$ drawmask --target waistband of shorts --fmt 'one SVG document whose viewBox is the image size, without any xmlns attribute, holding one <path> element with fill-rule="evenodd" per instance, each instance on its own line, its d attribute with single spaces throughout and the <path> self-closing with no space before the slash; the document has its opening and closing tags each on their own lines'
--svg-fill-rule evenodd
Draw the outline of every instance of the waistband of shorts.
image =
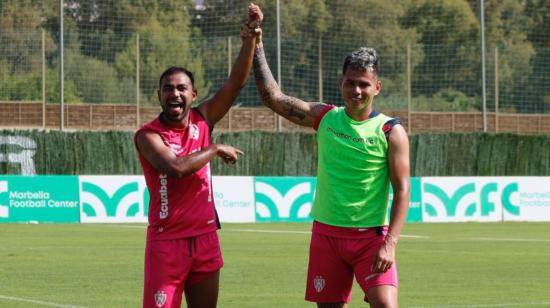
<svg viewBox="0 0 550 308">
<path fill-rule="evenodd" d="M 325 224 L 314 220 L 312 227 L 312 233 L 321 234 L 334 237 L 355 239 L 358 238 L 367 238 L 377 236 L 385 235 L 387 232 L 388 226 L 381 226 L 358 228 L 360 227 L 342 227 Z"/>
<path fill-rule="evenodd" d="M 159 234 L 153 234 L 155 233 L 150 230 L 148 230 L 146 237 L 146 241 L 162 241 L 183 240 L 187 240 L 191 239 L 205 236 L 209 236 L 213 234 L 217 236 L 217 229 L 209 230 L 205 229 L 200 232 L 198 232 L 187 234 L 182 234 L 178 233 L 170 234 L 164 234 L 161 236 L 157 235 Z"/>
</svg>

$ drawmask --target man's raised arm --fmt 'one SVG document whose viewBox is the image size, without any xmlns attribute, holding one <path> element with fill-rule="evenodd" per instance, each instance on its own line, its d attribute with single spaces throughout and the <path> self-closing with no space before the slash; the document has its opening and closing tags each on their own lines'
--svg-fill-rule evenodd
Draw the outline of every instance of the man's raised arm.
<svg viewBox="0 0 550 308">
<path fill-rule="evenodd" d="M 289 96 L 283 93 L 273 77 L 266 60 L 265 54 L 261 40 L 260 38 L 254 53 L 254 74 L 258 91 L 263 104 L 288 120 L 298 125 L 312 127 L 316 119 L 327 105 L 319 102 L 309 103 L 294 97 Z"/>
<path fill-rule="evenodd" d="M 229 77 L 217 92 L 211 98 L 207 100 L 198 107 L 202 114 L 206 119 L 210 125 L 213 125 L 223 118 L 230 108 L 244 86 L 248 78 L 252 66 L 252 62 L 256 37 L 255 32 L 260 31 L 259 27 L 263 19 L 263 13 L 257 5 L 251 3 L 248 7 L 248 17 L 244 24 L 241 32 L 242 46 L 236 61 L 233 66 Z"/>
</svg>

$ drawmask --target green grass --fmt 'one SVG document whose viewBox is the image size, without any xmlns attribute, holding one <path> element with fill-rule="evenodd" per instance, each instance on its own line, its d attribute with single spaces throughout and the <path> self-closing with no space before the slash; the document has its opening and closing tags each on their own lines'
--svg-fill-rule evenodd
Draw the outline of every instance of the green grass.
<svg viewBox="0 0 550 308">
<path fill-rule="evenodd" d="M 398 262 L 400 282 L 399 299 L 402 307 L 550 307 L 550 223 L 455 223 L 451 224 L 408 224 L 398 245 Z M 143 255 L 145 231 L 144 225 L 56 225 L 52 224 L 42 225 L 2 224 L 0 230 L 0 307 L 141 307 Z M 225 265 L 222 271 L 219 307 L 315 307 L 303 300 L 310 224 L 225 224 L 220 232 Z M 362 300 L 362 292 L 355 283 L 353 299 L 349 307 L 366 307 Z M 292 233 L 247 232 L 248 230 L 297 231 Z"/>
</svg>

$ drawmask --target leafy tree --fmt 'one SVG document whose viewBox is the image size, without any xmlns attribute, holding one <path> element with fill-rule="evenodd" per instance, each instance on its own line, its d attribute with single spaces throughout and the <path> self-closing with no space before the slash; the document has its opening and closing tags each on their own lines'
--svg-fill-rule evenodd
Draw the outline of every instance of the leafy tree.
<svg viewBox="0 0 550 308">
<path fill-rule="evenodd" d="M 534 54 L 533 44 L 528 41 L 526 25 L 529 23 L 529 19 L 525 14 L 523 4 L 515 0 L 491 0 L 486 2 L 486 10 L 485 25 L 488 50 L 487 51 L 487 56 L 494 55 L 494 50 L 497 46 L 499 50 L 499 92 L 500 100 L 500 105 L 504 108 L 515 107 L 516 110 L 525 110 L 525 107 L 529 105 L 528 98 L 525 91 L 528 85 L 528 80 L 532 70 L 530 62 Z M 487 83 L 493 85 L 494 78 Z M 487 62 L 495 62 L 490 57 Z M 488 94 L 492 94 L 491 90 Z"/>
<path fill-rule="evenodd" d="M 318 100 L 319 42 L 322 43 L 322 59 L 324 100 L 335 104 L 341 100 L 336 84 L 344 57 L 360 46 L 375 47 L 380 53 L 383 90 L 376 103 L 381 107 L 402 108 L 406 91 L 406 50 L 408 43 L 412 47 L 413 91 L 416 110 L 478 110 L 480 105 L 481 75 L 479 29 L 479 0 L 398 0 L 394 1 L 304 0 L 280 0 L 281 24 L 282 86 L 286 93 L 308 100 Z M 70 102 L 110 102 L 133 103 L 135 99 L 136 33 L 140 33 L 140 78 L 142 103 L 157 104 L 156 91 L 159 74 L 170 65 L 181 65 L 195 72 L 200 99 L 210 95 L 227 77 L 228 63 L 233 64 L 240 47 L 239 30 L 249 1 L 239 0 L 65 0 L 65 101 Z M 485 0 L 485 26 L 487 45 L 487 89 L 489 109 L 493 101 L 494 71 L 493 54 L 496 46 L 499 50 L 500 109 L 524 112 L 550 112 L 550 20 L 550 0 Z M 1 0 L 0 5 L 0 99 L 37 100 L 41 98 L 41 30 L 46 28 L 47 101 L 59 102 L 59 46 L 59 7 L 56 1 L 30 0 Z M 265 16 L 263 28 L 266 55 L 276 78 L 276 9 L 274 0 L 258 0 Z M 239 98 L 241 104 L 258 104 L 254 82 L 249 82 Z"/>
<path fill-rule="evenodd" d="M 525 12 L 530 19 L 529 27 L 527 31 L 529 40 L 533 43 L 535 54 L 531 62 L 533 68 L 532 73 L 529 79 L 529 93 L 533 93 L 530 98 L 535 106 L 534 112 L 539 112 L 550 113 L 550 81 L 550 77 L 548 73 L 550 70 L 550 0 L 530 0 L 526 2 Z"/>
<path fill-rule="evenodd" d="M 317 55 L 318 38 L 326 29 L 331 18 L 323 0 L 306 0 L 304 1 L 281 1 L 280 5 L 281 17 L 284 68 L 282 84 L 286 92 L 307 99 L 317 98 L 316 82 L 312 82 L 316 77 L 318 64 Z M 204 7 L 195 13 L 193 20 L 193 25 L 197 26 L 205 37 L 209 48 L 203 48 L 203 56 L 209 60 L 204 62 L 207 79 L 213 82 L 213 90 L 226 79 L 228 56 L 227 49 L 229 40 L 231 40 L 231 47 L 232 63 L 242 43 L 238 35 L 241 23 L 246 16 L 246 7 L 250 1 L 234 0 L 224 1 L 218 0 L 204 1 Z M 257 1 L 264 13 L 263 31 L 264 43 L 270 65 L 277 79 L 276 52 L 276 9 L 274 1 Z M 258 104 L 257 93 L 254 84 L 249 82 L 239 96 L 240 103 L 247 105 Z"/>
<path fill-rule="evenodd" d="M 15 101 L 38 101 L 42 100 L 42 72 L 34 72 L 15 74 L 10 73 L 5 64 L 0 63 L 0 83 L 2 86 L 0 93 L 0 100 Z M 46 72 L 45 86 L 46 103 L 59 103 L 60 99 L 60 87 L 59 70 L 48 69 Z M 65 101 L 75 103 L 82 101 L 78 96 L 75 84 L 70 81 L 65 81 L 64 87 L 65 89 Z"/>
<path fill-rule="evenodd" d="M 150 12 L 155 12 L 162 8 L 162 3 L 168 1 L 142 0 L 114 0 L 94 1 L 72 0 L 65 0 L 65 22 L 69 22 L 73 24 L 80 43 L 81 53 L 86 56 L 91 56 L 103 60 L 114 62 L 116 54 L 120 52 L 125 48 L 126 44 L 131 38 L 133 33 L 137 31 L 139 27 L 149 20 Z M 183 11 L 183 6 L 178 9 Z"/>
<path fill-rule="evenodd" d="M 13 74 L 27 73 L 37 69 L 41 69 L 41 64 L 42 35 L 40 29 L 42 23 L 47 13 L 52 11 L 44 1 L 32 0 L 23 0 L 19 1 L 11 0 L 5 0 L 0 3 L 0 27 L 1 31 L 0 40 L 0 57 L 7 61 L 3 64 L 8 66 L 9 72 Z M 45 41 L 46 53 L 50 53 L 55 48 L 51 36 L 46 34 Z"/>
<path fill-rule="evenodd" d="M 116 69 L 105 61 L 83 55 L 77 50 L 69 50 L 66 55 L 66 81 L 69 80 L 74 84 L 82 100 L 87 103 L 134 103 L 135 89 L 122 87 L 117 75 Z M 70 102 L 69 98 L 64 100 Z"/>
<path fill-rule="evenodd" d="M 281 38 L 282 86 L 288 94 L 294 95 L 305 100 L 318 101 L 318 75 L 320 67 L 318 50 L 324 34 L 327 30 L 332 18 L 326 5 L 323 0 L 307 0 L 305 1 L 290 1 L 282 2 L 280 7 L 281 21 Z M 276 56 L 276 41 L 274 37 L 270 44 L 265 45 L 273 51 L 271 55 Z M 273 18 L 266 23 L 266 27 L 270 27 L 275 30 L 275 24 L 270 22 Z M 276 75 L 276 59 L 272 57 L 272 66 Z M 272 12 L 276 12 L 275 6 Z"/>
<path fill-rule="evenodd" d="M 422 95 L 413 98 L 413 104 L 415 108 L 415 111 L 428 111 L 453 112 L 477 111 L 481 109 L 481 102 L 479 97 L 471 97 L 461 92 L 451 88 L 445 88 L 447 89 L 442 89 L 433 95 L 429 97 Z"/>
<path fill-rule="evenodd" d="M 48 69 L 46 73 L 46 83 L 45 81 L 46 89 L 46 102 L 59 104 L 60 100 L 60 84 L 59 69 Z M 64 80 L 64 103 L 72 104 L 79 103 L 83 102 L 83 101 L 78 92 L 76 84 L 73 80 Z"/>
<path fill-rule="evenodd" d="M 421 57 L 421 50 L 415 45 L 418 35 L 413 27 L 405 27 L 402 22 L 410 2 L 405 0 L 393 1 L 356 1 L 337 0 L 333 1 L 325 1 L 329 11 L 333 15 L 331 25 L 327 28 L 324 50 L 330 50 L 330 55 L 325 55 L 330 62 L 325 69 L 325 87 L 327 91 L 327 96 L 332 103 L 341 101 L 339 92 L 335 84 L 341 74 L 341 70 L 344 59 L 351 52 L 362 46 L 373 47 L 379 52 L 380 60 L 381 78 L 383 82 L 383 90 L 378 99 L 381 105 L 385 105 L 387 101 L 403 100 L 406 92 L 406 52 L 408 43 L 412 43 L 413 60 L 418 62 Z"/>
<path fill-rule="evenodd" d="M 155 104 L 158 100 L 156 92 L 158 88 L 158 79 L 161 73 L 167 68 L 171 66 L 184 66 L 195 74 L 195 85 L 199 91 L 200 99 L 204 93 L 208 93 L 208 89 L 209 85 L 204 81 L 204 72 L 200 55 L 201 50 L 195 47 L 199 44 L 190 38 L 190 29 L 188 25 L 174 22 L 164 25 L 156 19 L 151 18 L 140 30 L 140 76 L 142 96 L 145 103 Z M 136 38 L 134 37 L 127 45 L 126 49 L 117 55 L 116 62 L 116 66 L 120 76 L 127 78 L 135 76 L 136 66 Z M 166 16 L 160 18 L 166 20 Z"/>
<path fill-rule="evenodd" d="M 246 16 L 247 6 L 250 2 L 246 0 L 210 0 L 206 1 L 203 1 L 203 6 L 196 9 L 192 6 L 189 7 L 188 11 L 192 12 L 191 14 L 193 26 L 198 28 L 203 36 L 208 38 L 225 37 L 228 35 L 236 35 L 240 32 L 241 23 Z M 260 5 L 265 14 L 265 10 L 262 4 Z"/>
<path fill-rule="evenodd" d="M 481 93 L 480 89 L 479 30 L 479 22 L 466 1 L 462 0 L 424 0 L 415 2 L 404 17 L 407 22 L 406 26 L 415 28 L 420 36 L 419 42 L 424 50 L 424 57 L 419 65 L 415 67 L 412 85 L 414 95 L 422 94 L 430 96 L 445 88 L 453 88 L 464 93 L 469 96 L 475 96 Z"/>
</svg>

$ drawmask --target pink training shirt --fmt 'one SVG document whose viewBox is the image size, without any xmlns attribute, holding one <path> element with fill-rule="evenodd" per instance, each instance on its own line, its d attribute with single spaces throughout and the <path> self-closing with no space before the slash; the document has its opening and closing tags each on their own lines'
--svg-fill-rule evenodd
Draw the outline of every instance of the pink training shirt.
<svg viewBox="0 0 550 308">
<path fill-rule="evenodd" d="M 179 178 L 173 178 L 159 172 L 139 152 L 139 157 L 144 173 L 145 179 L 150 195 L 150 200 L 149 204 L 147 241 L 162 240 L 191 237 L 217 230 L 219 225 L 213 199 L 211 180 L 210 162 L 193 174 Z M 177 156 L 185 156 L 210 146 L 211 129 L 203 117 L 194 107 L 189 112 L 189 124 L 185 129 L 171 128 L 165 126 L 158 117 L 138 130 L 134 137 L 134 143 L 138 134 L 145 131 L 152 131 L 159 134 L 167 147 Z"/>
</svg>

